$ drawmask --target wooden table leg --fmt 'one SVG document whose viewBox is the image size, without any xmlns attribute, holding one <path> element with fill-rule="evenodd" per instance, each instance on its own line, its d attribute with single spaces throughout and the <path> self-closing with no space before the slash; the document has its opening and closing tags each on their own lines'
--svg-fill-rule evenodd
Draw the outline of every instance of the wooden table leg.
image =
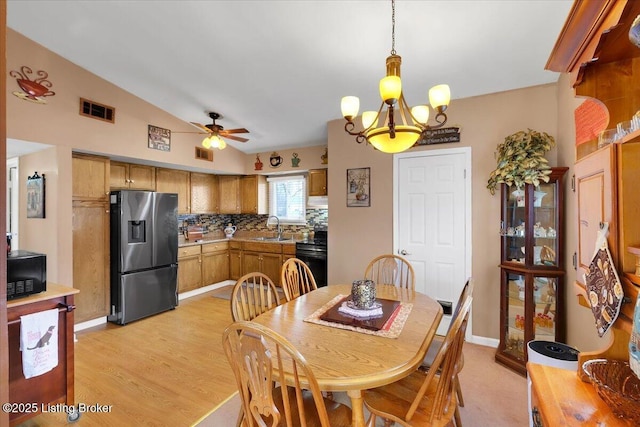
<svg viewBox="0 0 640 427">
<path fill-rule="evenodd" d="M 352 427 L 364 427 L 365 425 L 364 412 L 363 395 L 361 390 L 348 390 L 347 393 L 351 400 L 352 416 Z"/>
</svg>

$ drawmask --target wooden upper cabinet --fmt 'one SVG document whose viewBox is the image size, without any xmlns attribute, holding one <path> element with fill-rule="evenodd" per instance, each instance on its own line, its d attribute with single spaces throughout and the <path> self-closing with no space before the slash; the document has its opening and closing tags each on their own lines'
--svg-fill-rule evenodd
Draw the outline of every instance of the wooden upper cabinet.
<svg viewBox="0 0 640 427">
<path fill-rule="evenodd" d="M 110 165 L 108 158 L 97 156 L 92 156 L 74 153 L 72 159 L 72 176 L 73 180 L 72 187 L 72 195 L 74 200 L 84 200 L 107 201 L 110 189 L 109 185 Z"/>
<path fill-rule="evenodd" d="M 640 106 L 640 92 L 629 89 L 640 87 L 640 49 L 629 41 L 628 34 L 631 24 L 640 13 L 640 2 L 628 0 L 603 0 L 601 1 L 575 1 L 545 68 L 552 71 L 569 73 L 577 96 L 595 98 L 602 102 L 608 110 L 609 116 L 608 128 L 615 128 L 617 123 L 631 119 Z M 579 159 L 597 150 L 597 137 L 590 141 L 576 146 L 576 157 Z"/>
<path fill-rule="evenodd" d="M 248 175 L 241 178 L 241 213 L 246 214 L 268 214 L 267 197 L 267 186 L 266 177 L 262 175 Z"/>
<path fill-rule="evenodd" d="M 168 169 L 160 168 L 156 168 L 156 191 L 164 193 L 178 193 L 178 214 L 190 213 L 190 172 L 181 170 Z"/>
<path fill-rule="evenodd" d="M 218 183 L 218 177 L 212 174 L 194 173 L 192 172 L 190 177 L 191 187 L 191 213 L 219 213 Z"/>
<path fill-rule="evenodd" d="M 155 167 L 143 165 L 133 164 L 111 161 L 110 166 L 110 185 L 111 189 L 124 189 L 141 190 L 156 191 L 156 186 Z"/>
<path fill-rule="evenodd" d="M 224 214 L 237 214 L 241 213 L 240 186 L 240 176 L 218 175 L 219 191 L 219 213 Z"/>
<path fill-rule="evenodd" d="M 327 187 L 327 169 L 313 169 L 309 170 L 308 179 L 309 192 L 309 196 L 325 196 L 328 194 Z"/>
</svg>

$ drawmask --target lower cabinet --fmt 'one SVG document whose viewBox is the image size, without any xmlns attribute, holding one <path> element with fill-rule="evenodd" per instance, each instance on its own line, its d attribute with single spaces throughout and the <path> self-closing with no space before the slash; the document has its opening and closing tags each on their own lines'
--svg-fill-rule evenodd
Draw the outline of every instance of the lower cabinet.
<svg viewBox="0 0 640 427">
<path fill-rule="evenodd" d="M 260 272 L 266 275 L 273 281 L 276 286 L 281 286 L 280 277 L 283 261 L 295 255 L 295 244 L 264 243 L 262 242 L 242 242 L 242 271 L 244 275 L 251 272 Z"/>
<path fill-rule="evenodd" d="M 180 247 L 178 253 L 178 292 L 181 293 L 223 281 L 229 279 L 230 267 L 229 244 L 226 240 L 221 242 L 200 244 Z"/>
<path fill-rule="evenodd" d="M 201 261 L 201 245 L 193 245 L 179 248 L 178 257 L 178 292 L 181 293 L 196 289 L 202 286 Z"/>
<path fill-rule="evenodd" d="M 241 242 L 235 241 L 229 241 L 229 278 L 232 280 L 237 280 L 243 275 L 242 260 L 242 246 Z"/>
<path fill-rule="evenodd" d="M 282 264 L 282 255 L 278 253 L 273 253 L 251 252 L 245 251 L 243 254 L 243 264 L 244 274 L 252 272 L 260 272 L 266 275 L 278 286 L 280 282 L 280 272 Z"/>
<path fill-rule="evenodd" d="M 220 242 L 216 243 L 202 244 L 201 266 L 202 270 L 202 285 L 205 286 L 223 281 L 229 279 L 229 269 L 230 265 L 229 248 L 228 242 Z"/>
<path fill-rule="evenodd" d="M 74 200 L 72 209 L 73 249 L 76 256 L 73 257 L 74 287 L 81 291 L 75 298 L 77 307 L 75 314 L 75 322 L 79 323 L 105 316 L 109 313 L 110 295 L 109 266 L 109 202 Z"/>
</svg>

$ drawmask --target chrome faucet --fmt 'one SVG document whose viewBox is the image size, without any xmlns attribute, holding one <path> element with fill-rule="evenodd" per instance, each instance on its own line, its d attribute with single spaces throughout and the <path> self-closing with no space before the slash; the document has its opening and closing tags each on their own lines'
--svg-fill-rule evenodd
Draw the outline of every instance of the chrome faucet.
<svg viewBox="0 0 640 427">
<path fill-rule="evenodd" d="M 277 222 L 277 236 L 278 240 L 281 240 L 282 236 L 282 230 L 280 225 L 280 221 L 278 217 L 276 216 L 269 216 L 267 220 L 267 227 L 269 227 L 269 220 L 270 222 L 271 218 L 275 218 Z"/>
</svg>

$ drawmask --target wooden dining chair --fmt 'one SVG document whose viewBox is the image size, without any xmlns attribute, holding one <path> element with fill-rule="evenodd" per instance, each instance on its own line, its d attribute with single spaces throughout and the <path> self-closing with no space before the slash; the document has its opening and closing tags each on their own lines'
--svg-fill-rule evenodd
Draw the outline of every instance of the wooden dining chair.
<svg viewBox="0 0 640 427">
<path fill-rule="evenodd" d="M 389 426 L 394 422 L 406 427 L 417 426 L 425 427 L 430 426 L 444 426 L 449 425 L 455 421 L 455 425 L 460 427 L 460 419 L 454 382 L 458 369 L 472 298 L 470 294 L 463 302 L 457 317 L 453 321 L 431 367 L 427 372 L 417 369 L 408 376 L 390 384 L 373 389 L 364 392 L 364 404 L 371 414 L 367 424 L 368 427 L 374 427 L 378 416 L 385 420 L 385 426 Z"/>
<path fill-rule="evenodd" d="M 232 324 L 226 328 L 223 334 L 223 347 L 234 373 L 242 402 L 241 411 L 241 425 L 248 427 L 268 425 L 273 426 L 310 426 L 335 427 L 350 426 L 352 416 L 350 407 L 323 397 L 315 376 L 302 354 L 284 337 L 265 326 L 254 322 L 241 321 Z"/>
<path fill-rule="evenodd" d="M 281 283 L 285 296 L 287 302 L 318 288 L 316 282 L 311 270 L 301 259 L 295 258 L 289 258 L 283 265 L 281 269 Z"/>
<path fill-rule="evenodd" d="M 421 365 L 420 369 L 427 371 L 432 366 L 439 349 L 442 344 L 444 337 L 440 335 L 435 335 L 427 350 L 426 356 L 425 356 Z M 472 278 L 469 278 L 463 287 L 453 313 L 452 314 L 452 321 L 456 318 L 465 299 L 473 294 L 474 282 Z M 459 379 L 457 372 L 454 380 L 456 391 L 458 404 L 460 407 L 464 407 L 464 401 L 461 387 Z M 459 370 L 462 370 L 464 363 L 464 357 L 461 355 L 459 366 Z M 451 327 L 451 322 L 449 327 Z"/>
<path fill-rule="evenodd" d="M 365 271 L 365 279 L 373 280 L 377 284 L 388 284 L 410 289 L 415 289 L 415 274 L 412 266 L 405 258 L 391 254 L 386 254 L 374 258 L 368 265 Z"/>
<path fill-rule="evenodd" d="M 238 279 L 233 289 L 230 301 L 232 317 L 234 321 L 247 320 L 251 320 L 263 313 L 279 305 L 279 298 L 277 290 L 274 284 L 269 277 L 262 273 L 254 272 L 245 275 Z"/>
</svg>

